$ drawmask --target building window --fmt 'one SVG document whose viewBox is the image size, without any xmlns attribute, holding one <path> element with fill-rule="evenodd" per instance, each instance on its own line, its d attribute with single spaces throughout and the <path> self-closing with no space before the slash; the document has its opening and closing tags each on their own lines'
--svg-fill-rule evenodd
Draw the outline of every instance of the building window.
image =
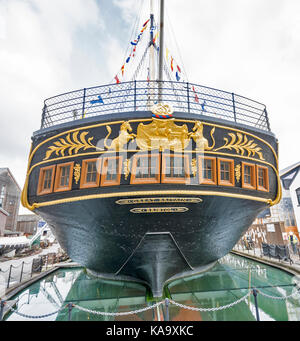
<svg viewBox="0 0 300 341">
<path fill-rule="evenodd" d="M 53 166 L 44 167 L 40 169 L 39 177 L 39 181 L 38 186 L 37 195 L 49 194 L 50 193 L 53 191 L 53 186 L 55 169 L 55 165 L 51 165 Z"/>
<path fill-rule="evenodd" d="M 183 156 L 184 155 L 166 154 L 162 156 L 162 168 L 161 183 L 182 183 L 186 184 L 190 182 L 189 167 L 189 159 L 187 155 Z"/>
<path fill-rule="evenodd" d="M 101 159 L 96 158 L 98 159 L 93 159 L 83 160 L 82 163 L 82 171 L 80 183 L 80 188 L 85 188 L 98 187 L 99 185 L 100 180 L 101 164 Z"/>
<path fill-rule="evenodd" d="M 234 178 L 234 160 L 218 158 L 218 185 L 229 186 L 233 186 L 235 185 Z"/>
<path fill-rule="evenodd" d="M 255 165 L 253 164 L 242 162 L 242 186 L 243 188 L 252 189 L 256 189 L 256 178 Z"/>
<path fill-rule="evenodd" d="M 131 180 L 131 184 L 146 183 L 160 183 L 160 158 L 159 154 L 147 154 L 145 155 L 135 155 L 133 159 Z"/>
<path fill-rule="evenodd" d="M 199 166 L 199 180 L 200 184 L 206 184 L 217 185 L 216 164 L 216 158 L 210 157 L 203 157 L 199 156 L 198 160 Z"/>
<path fill-rule="evenodd" d="M 68 162 L 70 163 L 59 164 L 57 165 L 57 169 L 55 179 L 54 191 L 57 192 L 62 191 L 66 191 L 71 190 L 72 186 L 73 167 L 74 163 L 72 162 Z"/>
<path fill-rule="evenodd" d="M 300 205 L 300 187 L 296 189 L 296 194 L 298 202 L 298 205 Z"/>
<path fill-rule="evenodd" d="M 267 167 L 259 166 L 257 164 L 257 189 L 263 191 L 269 191 L 269 182 L 268 173 L 268 169 Z"/>
<path fill-rule="evenodd" d="M 122 157 L 104 157 L 103 160 L 102 172 L 101 181 L 101 186 L 107 186 L 118 185 L 120 184 L 122 165 Z"/>
</svg>

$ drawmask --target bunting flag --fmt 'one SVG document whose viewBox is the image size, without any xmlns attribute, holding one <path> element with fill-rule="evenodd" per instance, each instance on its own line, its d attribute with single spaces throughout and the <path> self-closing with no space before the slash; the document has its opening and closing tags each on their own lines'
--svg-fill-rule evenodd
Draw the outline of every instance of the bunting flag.
<svg viewBox="0 0 300 341">
<path fill-rule="evenodd" d="M 195 95 L 195 100 L 198 104 L 199 103 L 199 99 L 195 90 L 194 85 L 192 88 Z"/>
<path fill-rule="evenodd" d="M 90 101 L 90 105 L 91 103 L 92 105 L 98 103 L 104 104 L 102 97 L 100 95 L 96 96 L 99 98 L 96 100 L 94 100 Z"/>
<path fill-rule="evenodd" d="M 205 105 L 206 105 L 206 101 L 204 100 L 205 101 L 201 104 L 202 110 L 202 111 L 206 112 Z"/>
<path fill-rule="evenodd" d="M 145 31 L 150 20 L 149 18 L 143 25 L 142 30 L 141 28 L 140 32 L 135 40 L 134 40 L 129 43 L 133 46 L 130 48 L 132 48 L 131 52 L 124 63 L 121 68 L 122 77 L 124 76 L 125 68 L 125 62 L 126 64 L 130 62 L 131 58 L 134 58 L 137 46 L 142 36 L 144 31 Z M 120 74 L 120 70 L 114 78 L 115 79 L 117 84 L 120 83 L 120 79 L 118 77 Z M 154 43 L 157 36 L 157 34 L 155 38 L 154 39 Z"/>
<path fill-rule="evenodd" d="M 181 70 L 179 66 L 177 64 L 177 68 L 180 73 L 181 71 Z"/>
<path fill-rule="evenodd" d="M 159 34 L 159 32 L 157 32 L 153 40 L 153 44 L 155 44 Z"/>
<path fill-rule="evenodd" d="M 176 73 L 176 80 L 179 81 L 180 79 L 180 77 L 177 70 Z"/>
<path fill-rule="evenodd" d="M 143 25 L 144 28 L 148 23 L 150 20 L 149 18 Z"/>
<path fill-rule="evenodd" d="M 173 57 L 171 55 L 171 70 L 174 71 L 173 65 L 173 61 L 174 61 Z"/>
</svg>

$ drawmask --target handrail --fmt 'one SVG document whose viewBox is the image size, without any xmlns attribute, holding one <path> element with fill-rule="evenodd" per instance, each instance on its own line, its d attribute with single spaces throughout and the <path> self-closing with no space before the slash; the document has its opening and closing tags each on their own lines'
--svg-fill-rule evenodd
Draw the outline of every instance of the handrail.
<svg viewBox="0 0 300 341">
<path fill-rule="evenodd" d="M 132 81 L 122 83 L 105 85 L 82 89 L 66 93 L 49 98 L 44 101 L 44 105 L 41 125 L 41 129 L 47 128 L 59 124 L 100 115 L 130 112 L 135 112 L 150 111 L 153 104 L 157 103 L 160 94 L 162 103 L 171 104 L 175 111 L 201 115 L 229 121 L 266 131 L 270 131 L 269 121 L 265 105 L 236 94 L 216 89 L 185 82 L 161 81 Z"/>
</svg>

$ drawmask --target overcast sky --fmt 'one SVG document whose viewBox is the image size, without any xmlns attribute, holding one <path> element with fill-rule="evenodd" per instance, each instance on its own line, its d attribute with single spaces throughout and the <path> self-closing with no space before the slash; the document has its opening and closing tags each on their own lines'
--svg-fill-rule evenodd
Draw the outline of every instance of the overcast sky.
<svg viewBox="0 0 300 341">
<path fill-rule="evenodd" d="M 23 187 L 25 177 L 32 132 L 39 129 L 44 99 L 68 91 L 109 83 L 120 68 L 130 41 L 134 21 L 141 2 L 149 3 L 149 0 L 0 0 L 0 145 L 0 167 L 9 167 L 20 186 Z M 189 82 L 209 86 L 238 94 L 266 104 L 272 130 L 278 138 L 280 149 L 279 158 L 280 170 L 300 160 L 299 144 L 300 122 L 299 100 L 300 96 L 300 0 L 166 0 L 166 17 L 170 19 Z M 19 213 L 29 213 L 24 208 Z M 145 21 L 149 18 L 143 13 Z"/>
</svg>

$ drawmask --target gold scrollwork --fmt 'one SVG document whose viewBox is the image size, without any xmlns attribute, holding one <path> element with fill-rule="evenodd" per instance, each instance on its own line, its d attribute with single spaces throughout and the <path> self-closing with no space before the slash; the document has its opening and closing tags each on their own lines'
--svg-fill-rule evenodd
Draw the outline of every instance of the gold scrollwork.
<svg viewBox="0 0 300 341">
<path fill-rule="evenodd" d="M 81 172 L 81 167 L 79 163 L 77 163 L 74 167 L 74 176 L 75 182 L 77 185 L 80 178 Z"/>
<path fill-rule="evenodd" d="M 101 149 L 95 146 L 90 142 L 94 139 L 91 137 L 86 140 L 86 136 L 89 132 L 85 131 L 80 134 L 79 139 L 78 136 L 79 131 L 75 131 L 72 135 L 72 139 L 70 133 L 64 138 L 59 138 L 59 140 L 55 141 L 52 146 L 48 147 L 48 150 L 46 151 L 45 158 L 42 160 L 48 160 L 52 154 L 53 153 L 55 153 L 58 157 L 60 153 L 62 157 L 63 156 L 64 156 L 66 151 L 71 156 L 74 150 L 74 154 L 77 154 L 80 149 L 87 150 L 85 149 L 93 148 L 98 150 Z"/>
<path fill-rule="evenodd" d="M 153 208 L 134 208 L 130 210 L 130 212 L 135 213 L 180 213 L 188 211 L 189 209 L 185 207 L 155 207 Z"/>
<path fill-rule="evenodd" d="M 227 149 L 231 150 L 234 149 L 239 155 L 239 153 L 243 156 L 246 150 L 247 153 L 248 151 L 248 157 L 257 154 L 260 160 L 265 160 L 261 151 L 262 149 L 263 148 L 257 146 L 253 139 L 248 141 L 248 140 L 247 136 L 240 133 L 236 133 L 236 135 L 233 133 L 228 133 L 228 134 L 231 138 L 231 139 L 230 143 L 227 137 L 224 137 L 225 145 L 214 150 L 217 151 L 223 149 Z"/>
</svg>

